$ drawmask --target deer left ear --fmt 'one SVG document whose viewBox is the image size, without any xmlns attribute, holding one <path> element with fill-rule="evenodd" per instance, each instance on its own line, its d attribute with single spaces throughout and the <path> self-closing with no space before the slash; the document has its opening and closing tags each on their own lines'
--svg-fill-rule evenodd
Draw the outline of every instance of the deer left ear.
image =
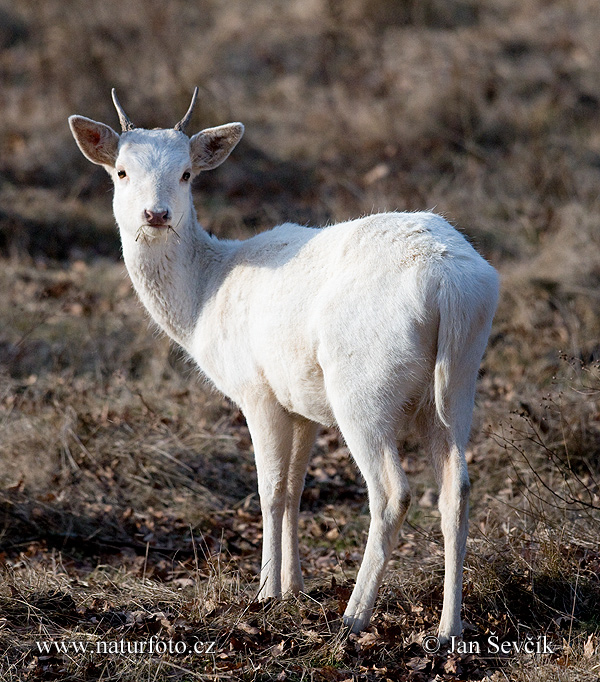
<svg viewBox="0 0 600 682">
<path fill-rule="evenodd" d="M 213 128 L 206 129 L 193 136 L 190 140 L 191 157 L 194 172 L 198 172 L 213 169 L 220 165 L 229 155 L 243 136 L 244 130 L 243 124 L 238 122 L 227 124 Z"/>
<path fill-rule="evenodd" d="M 114 167 L 118 151 L 119 139 L 119 135 L 109 126 L 81 116 L 70 116 L 69 123 L 73 135 L 82 153 L 93 163 L 107 167 Z"/>
</svg>

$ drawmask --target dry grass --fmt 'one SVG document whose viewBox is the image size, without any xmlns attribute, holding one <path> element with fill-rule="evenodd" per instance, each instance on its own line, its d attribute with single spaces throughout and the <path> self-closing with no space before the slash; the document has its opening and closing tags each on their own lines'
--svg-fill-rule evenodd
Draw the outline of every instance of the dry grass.
<svg viewBox="0 0 600 682">
<path fill-rule="evenodd" d="M 600 415 L 599 406 L 600 160 L 600 8 L 586 1 L 340 0 L 114 2 L 0 0 L 0 71 L 4 83 L 0 141 L 0 442 L 0 643 L 2 680 L 457 680 L 597 680 L 600 588 Z M 441 608 L 442 548 L 429 465 L 410 443 L 403 459 L 416 496 L 370 629 L 359 638 L 340 631 L 340 617 L 363 550 L 368 520 L 365 489 L 336 433 L 323 430 L 314 453 L 302 505 L 301 536 L 307 591 L 297 599 L 260 606 L 255 603 L 261 529 L 250 438 L 240 411 L 202 384 L 194 368 L 153 329 L 134 298 L 119 257 L 105 174 L 82 159 L 68 132 L 66 117 L 74 112 L 115 124 L 109 92 L 114 85 L 133 120 L 151 128 L 179 120 L 197 83 L 203 92 L 196 127 L 242 119 L 248 135 L 225 166 L 201 178 L 196 189 L 199 217 L 218 236 L 241 238 L 284 220 L 321 224 L 383 209 L 414 210 L 435 207 L 463 230 L 503 275 L 502 299 L 482 371 L 473 440 L 468 453 L 473 487 L 469 548 L 465 576 L 466 641 L 484 646 L 493 632 L 504 642 L 546 635 L 555 655 L 424 655 L 421 638 L 435 629 Z M 96 650 L 98 643 L 147 642 L 153 637 L 172 643 L 216 642 L 215 653 L 137 654 Z M 41 652 L 35 642 L 87 642 L 87 651 Z"/>
</svg>

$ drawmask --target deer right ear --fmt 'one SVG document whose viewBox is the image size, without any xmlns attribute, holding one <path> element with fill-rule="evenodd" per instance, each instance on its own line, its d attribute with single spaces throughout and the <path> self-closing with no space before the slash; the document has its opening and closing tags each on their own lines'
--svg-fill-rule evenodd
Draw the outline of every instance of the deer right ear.
<svg viewBox="0 0 600 682">
<path fill-rule="evenodd" d="M 77 144 L 84 156 L 94 163 L 105 166 L 114 167 L 118 152 L 119 136 L 113 129 L 106 125 L 81 116 L 70 116 L 69 123 L 73 135 Z"/>
</svg>

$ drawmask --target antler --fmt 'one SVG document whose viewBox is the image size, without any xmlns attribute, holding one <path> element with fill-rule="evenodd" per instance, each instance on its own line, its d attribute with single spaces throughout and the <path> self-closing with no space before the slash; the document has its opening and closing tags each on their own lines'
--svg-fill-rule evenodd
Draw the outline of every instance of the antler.
<svg viewBox="0 0 600 682">
<path fill-rule="evenodd" d="M 118 114 L 120 123 L 122 128 L 122 132 L 130 131 L 136 128 L 124 111 L 116 95 L 115 89 L 113 87 L 112 91 L 112 96 L 113 102 Z"/>
<path fill-rule="evenodd" d="M 174 129 L 185 133 L 185 129 L 189 123 L 197 100 L 198 91 L 198 87 L 196 87 L 193 94 L 191 103 L 189 107 L 187 112 L 181 121 L 177 123 L 174 127 Z"/>
</svg>

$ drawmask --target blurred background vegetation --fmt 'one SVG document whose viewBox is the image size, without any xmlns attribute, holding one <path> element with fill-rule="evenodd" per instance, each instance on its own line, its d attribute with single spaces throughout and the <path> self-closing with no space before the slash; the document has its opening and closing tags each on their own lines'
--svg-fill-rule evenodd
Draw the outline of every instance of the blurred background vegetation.
<svg viewBox="0 0 600 682">
<path fill-rule="evenodd" d="M 108 0 L 0 0 L 0 458 L 0 544 L 13 590 L 5 602 L 18 614 L 17 600 L 59 583 L 90 608 L 93 600 L 72 577 L 111 562 L 171 586 L 186 572 L 164 556 L 194 556 L 191 533 L 202 532 L 208 558 L 222 550 L 235 557 L 248 581 L 257 567 L 260 521 L 250 443 L 242 414 L 204 387 L 166 339 L 154 337 L 125 277 L 111 206 L 109 176 L 83 158 L 70 135 L 66 119 L 74 112 L 119 127 L 109 92 L 114 86 L 130 118 L 141 127 L 170 127 L 183 116 L 196 84 L 201 94 L 190 131 L 238 119 L 246 125 L 246 135 L 226 164 L 196 180 L 194 191 L 200 222 L 219 237 L 245 238 L 285 220 L 318 226 L 381 210 L 436 209 L 462 230 L 502 274 L 502 298 L 482 371 L 470 459 L 473 484 L 472 532 L 465 584 L 466 617 L 480 635 L 491 628 L 508 635 L 526 627 L 587 638 L 597 633 L 600 559 L 598 536 L 600 428 L 600 4 L 582 0 Z M 352 576 L 364 544 L 367 504 L 346 450 L 333 431 L 322 432 L 303 498 L 303 554 L 308 576 Z M 433 488 L 426 461 L 409 444 L 404 462 L 417 495 L 397 558 L 393 596 L 381 602 L 408 632 L 433 625 L 439 611 L 440 548 Z M 398 610 L 398 591 L 433 615 L 425 624 L 408 604 Z M 52 634 L 55 621 L 42 613 L 37 624 Z M 22 640 L 6 640 L 23 661 Z M 65 553 L 58 569 L 53 552 Z M 588 655 L 587 671 L 599 661 Z"/>
<path fill-rule="evenodd" d="M 539 256 L 542 249 L 559 240 L 563 251 L 589 241 L 589 224 L 598 215 L 600 75 L 600 49 L 596 36 L 600 10 L 595 4 L 581 1 L 357 0 L 184 1 L 106 2 L 20 0 L 0 3 L 0 65 L 3 91 L 0 154 L 3 252 L 15 249 L 67 259 L 74 247 L 116 253 L 116 242 L 105 195 L 109 181 L 79 155 L 67 128 L 66 117 L 75 112 L 117 125 L 109 90 L 115 86 L 131 117 L 139 126 L 166 127 L 181 118 L 196 84 L 202 91 L 194 125 L 199 128 L 238 118 L 248 126 L 244 143 L 224 169 L 200 178 L 197 189 L 201 216 L 218 234 L 260 230 L 284 218 L 319 224 L 381 209 L 415 210 L 435 207 L 474 238 L 495 263 Z M 583 277 L 599 273 L 588 265 L 583 272 L 568 274 L 573 284 L 598 283 Z M 545 259 L 538 274 L 555 279 L 554 264 Z M 87 230 L 106 230 L 105 239 L 91 238 Z"/>
</svg>

